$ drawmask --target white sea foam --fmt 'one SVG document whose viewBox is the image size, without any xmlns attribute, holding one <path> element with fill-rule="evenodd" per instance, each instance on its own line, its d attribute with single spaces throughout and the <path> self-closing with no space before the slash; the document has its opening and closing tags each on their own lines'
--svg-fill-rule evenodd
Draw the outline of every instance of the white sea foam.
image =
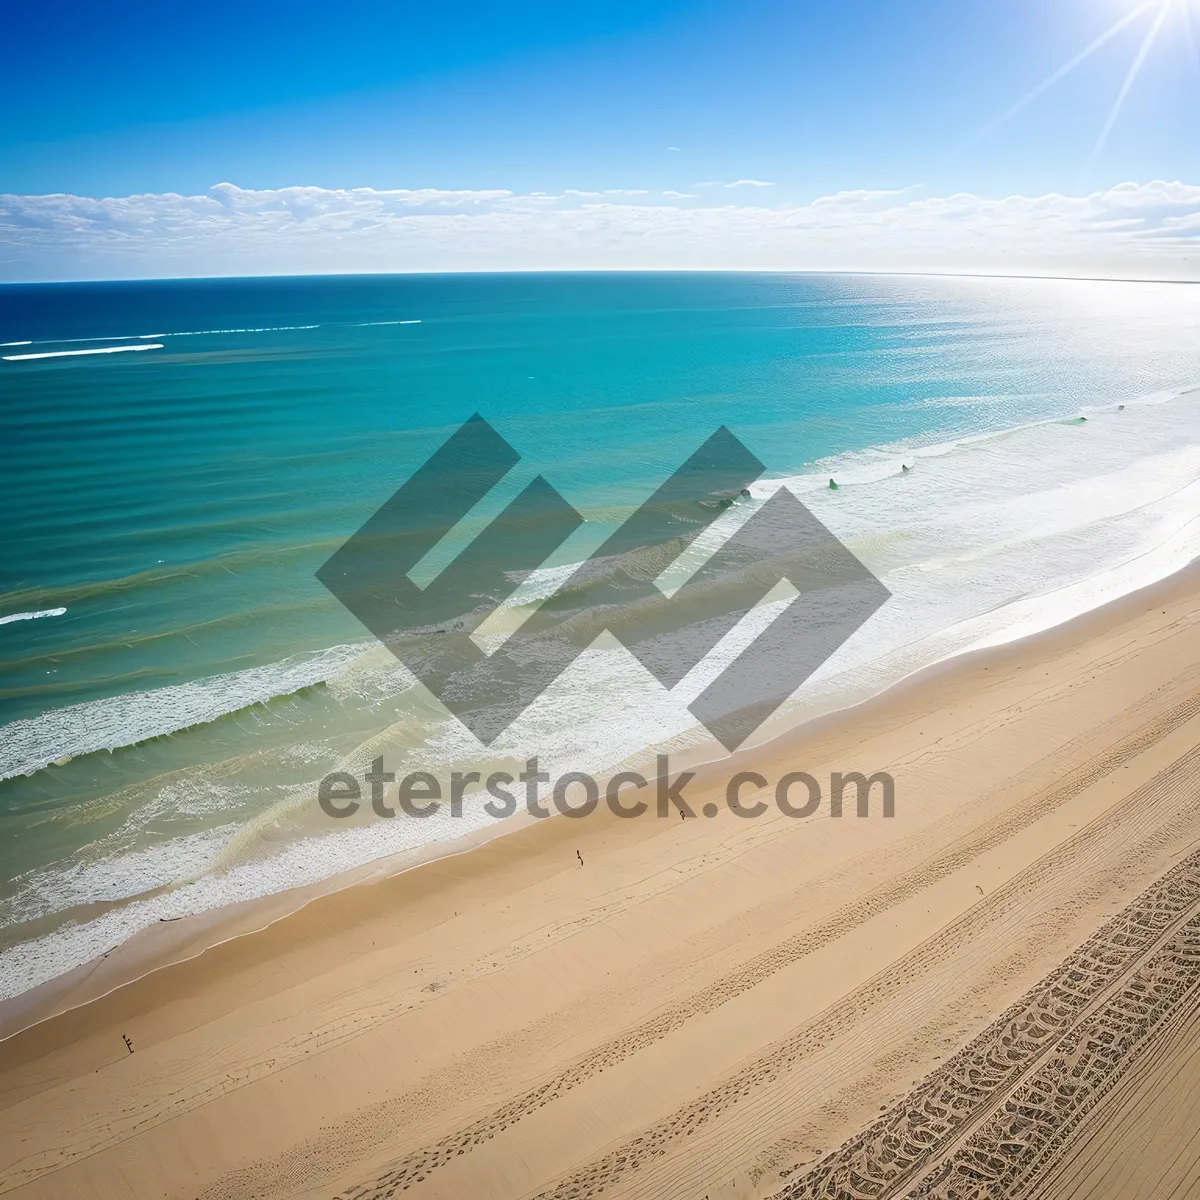
<svg viewBox="0 0 1200 1200">
<path fill-rule="evenodd" d="M 180 331 L 148 336 L 174 337 L 195 336 L 204 336 L 226 334 L 241 334 L 286 331 L 300 331 L 321 328 L 317 323 L 312 325 L 241 328 L 230 328 L 193 331 Z"/>
<path fill-rule="evenodd" d="M 150 334 L 110 335 L 89 337 L 39 339 L 36 343 L 30 341 L 6 343 L 0 344 L 7 346 L 41 344 L 61 345 L 84 342 L 135 341 L 167 337 L 200 336 L 223 334 L 238 334 L 315 329 L 320 328 L 319 324 L 312 325 L 240 328 L 211 329 L 190 331 L 178 331 Z M 131 347 L 138 350 L 144 347 Z"/>
<path fill-rule="evenodd" d="M 162 344 L 152 343 L 128 346 L 104 347 L 65 351 L 42 352 L 3 356 L 5 361 L 18 361 L 92 355 L 155 350 L 164 348 Z"/>
<path fill-rule="evenodd" d="M 320 652 L 296 655 L 280 662 L 196 680 L 192 682 L 72 705 L 0 726 L 0 779 L 31 774 L 59 759 L 104 750 L 113 750 L 211 721 L 241 709 L 321 683 L 364 651 L 362 645 L 341 645 Z"/>
<path fill-rule="evenodd" d="M 290 845 L 272 860 L 239 866 L 215 875 L 201 875 L 164 892 L 114 908 L 83 924 L 69 923 L 46 935 L 21 942 L 0 952 L 0 1000 L 17 995 L 106 953 L 142 929 L 167 921 L 321 880 L 379 857 L 379 831 L 360 827 Z M 182 866 L 181 857 L 169 856 L 164 848 L 162 852 L 128 857 L 118 864 L 105 864 L 102 873 L 109 876 L 118 871 L 127 894 L 138 895 L 150 889 L 143 885 L 156 878 L 169 882 Z M 432 840 L 418 822 L 392 822 L 389 832 L 393 851 L 417 847 Z M 187 841 L 180 849 L 207 861 L 229 831 L 220 829 Z M 83 875 L 75 882 L 82 896 L 97 880 Z M 443 837 L 458 836 L 467 831 L 454 821 L 455 828 L 443 831 Z"/>
<path fill-rule="evenodd" d="M 86 853 L 27 872 L 13 881 L 10 894 L 0 901 L 0 926 L 39 920 L 76 906 L 119 901 L 188 881 L 216 861 L 221 850 L 237 832 L 237 824 L 227 824 L 192 834 L 180 835 L 131 849 L 116 834 L 86 848 Z"/>
<path fill-rule="evenodd" d="M 149 334 L 109 335 L 90 337 L 40 339 L 36 342 L 28 340 L 0 343 L 0 347 L 10 347 L 43 344 L 61 345 L 84 342 L 135 341 L 171 337 L 205 336 L 293 331 L 306 331 L 321 328 L 320 324 L 262 327 L 241 327 L 164 332 Z M 395 325 L 410 325 L 423 323 L 419 318 L 357 323 L 356 327 Z M 137 350 L 144 347 L 131 347 Z"/>
<path fill-rule="evenodd" d="M 44 610 L 18 613 L 0 617 L 0 625 L 18 621 L 37 619 L 63 615 L 67 610 L 64 606 Z"/>
</svg>

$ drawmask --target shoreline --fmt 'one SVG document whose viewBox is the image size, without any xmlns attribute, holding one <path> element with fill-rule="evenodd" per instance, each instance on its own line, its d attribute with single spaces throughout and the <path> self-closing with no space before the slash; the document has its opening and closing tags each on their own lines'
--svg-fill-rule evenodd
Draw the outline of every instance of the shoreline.
<svg viewBox="0 0 1200 1200">
<path fill-rule="evenodd" d="M 6 1041 L 0 1075 L 0 1188 L 19 1200 L 88 1196 L 95 1200 L 382 1200 L 403 1190 L 415 1200 L 608 1197 L 641 1200 L 708 1194 L 715 1200 L 795 1200 L 823 1193 L 821 1172 L 850 1170 L 869 1178 L 895 1169 L 896 1156 L 876 1156 L 878 1129 L 899 1129 L 928 1095 L 968 1105 L 963 1117 L 932 1129 L 929 1170 L 958 1161 L 962 1129 L 989 1130 L 995 1037 L 1018 1051 L 1020 1080 L 1053 1090 L 1077 1036 L 1118 1049 L 1128 1003 L 1146 1004 L 1151 1024 L 1175 1021 L 1181 992 L 1158 964 L 1200 951 L 1200 564 L 1039 635 L 958 659 L 745 759 L 772 780 L 797 765 L 814 772 L 878 763 L 897 779 L 895 817 L 790 819 L 775 809 L 750 822 L 725 809 L 712 820 L 544 820 L 453 857 L 326 894 L 253 935 L 237 936 L 22 1031 Z M 1119 1054 L 1109 1073 L 1153 1096 L 1169 1094 L 1180 1044 L 1143 1036 L 1142 1066 Z M 1145 1170 L 1200 1171 L 1200 1138 L 1193 1138 Z M 739 760 L 688 786 L 691 807 L 716 797 Z M 1053 1002 L 1064 971 L 1072 972 L 1080 1005 Z M 1087 1169 L 1085 1156 L 1064 1154 L 1056 1170 Z M 1012 1141 L 1002 1131 L 980 1151 L 997 1154 Z M 984 1091 L 959 1085 L 961 1071 L 984 1080 Z M 746 803 L 770 798 L 770 787 L 747 790 Z"/>
<path fill-rule="evenodd" d="M 460 858 L 502 839 L 519 838 L 530 830 L 565 822 L 539 819 L 520 807 L 516 813 L 456 837 L 369 861 L 316 882 L 157 923 L 141 929 L 109 951 L 0 1002 L 0 1044 L 49 1021 L 105 999 L 160 972 L 191 963 L 232 942 L 258 937 L 326 900 L 352 890 L 392 881 Z M 811 718 L 764 741 L 723 756 L 681 765 L 696 776 L 688 785 L 699 791 L 711 787 L 719 776 L 749 770 L 766 760 L 789 757 L 852 720 L 868 721 L 874 712 L 905 700 L 938 682 L 997 664 L 1028 651 L 1051 651 L 1056 643 L 1089 636 L 1136 611 L 1200 584 L 1199 558 L 1171 574 L 1048 627 L 1007 641 L 955 654 L 914 671 L 879 692 L 851 704 Z M 648 813 L 624 824 L 641 824 L 662 819 Z M 887 770 L 882 764 L 859 764 L 874 770 Z M 650 786 L 658 779 L 646 773 Z M 596 815 L 611 819 L 601 808 Z"/>
</svg>

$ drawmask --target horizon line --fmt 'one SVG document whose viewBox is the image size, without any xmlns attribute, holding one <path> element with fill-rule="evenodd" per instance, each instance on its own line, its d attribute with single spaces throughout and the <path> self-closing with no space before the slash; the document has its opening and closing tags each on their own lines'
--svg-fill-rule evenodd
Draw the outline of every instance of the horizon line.
<svg viewBox="0 0 1200 1200">
<path fill-rule="evenodd" d="M 350 271 L 325 271 L 216 275 L 166 275 L 99 277 L 64 279 L 0 280 L 0 287 L 69 286 L 85 284 L 224 281 L 272 280 L 318 278 L 372 278 L 388 276 L 423 277 L 494 275 L 598 275 L 743 274 L 748 275 L 779 274 L 784 275 L 1004 279 L 1036 281 L 1111 282 L 1200 285 L 1200 278 L 1182 278 L 1016 272 L 913 270 L 874 268 L 667 267 L 659 268 L 632 267 L 562 268 L 529 267 L 525 268 L 493 268 L 430 270 Z"/>
</svg>

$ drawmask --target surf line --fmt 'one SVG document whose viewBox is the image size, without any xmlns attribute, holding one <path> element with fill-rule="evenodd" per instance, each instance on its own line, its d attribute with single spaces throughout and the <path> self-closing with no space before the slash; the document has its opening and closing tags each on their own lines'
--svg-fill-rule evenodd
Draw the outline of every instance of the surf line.
<svg viewBox="0 0 1200 1200">
<path fill-rule="evenodd" d="M 4 361 L 23 361 L 27 360 L 131 352 L 162 349 L 163 345 L 158 343 L 129 346 L 106 347 L 64 351 L 29 353 L 3 356 Z"/>
<path fill-rule="evenodd" d="M 23 620 L 29 620 L 62 615 L 67 611 L 64 606 L 50 609 L 33 612 L 23 612 L 0 617 L 0 625 Z"/>
</svg>

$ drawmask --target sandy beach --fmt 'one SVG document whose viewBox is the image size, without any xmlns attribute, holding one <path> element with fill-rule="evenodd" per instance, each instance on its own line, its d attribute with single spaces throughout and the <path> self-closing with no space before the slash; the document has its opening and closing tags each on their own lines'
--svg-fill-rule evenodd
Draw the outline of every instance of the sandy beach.
<svg viewBox="0 0 1200 1200">
<path fill-rule="evenodd" d="M 1200 1184 L 1200 1139 L 1194 1119 L 1200 932 L 1200 573 L 1194 568 L 1043 635 L 953 662 L 739 765 L 774 781 L 789 772 L 886 771 L 895 779 L 895 814 L 784 816 L 772 803 L 754 820 L 729 812 L 721 770 L 688 789 L 692 808 L 718 804 L 715 818 L 549 820 L 389 879 L 343 888 L 288 916 L 47 1019 L 26 1005 L 19 1023 L 37 1022 L 0 1043 L 0 1191 L 15 1198 L 476 1198 L 909 1196 L 1186 1197 Z"/>
</svg>

